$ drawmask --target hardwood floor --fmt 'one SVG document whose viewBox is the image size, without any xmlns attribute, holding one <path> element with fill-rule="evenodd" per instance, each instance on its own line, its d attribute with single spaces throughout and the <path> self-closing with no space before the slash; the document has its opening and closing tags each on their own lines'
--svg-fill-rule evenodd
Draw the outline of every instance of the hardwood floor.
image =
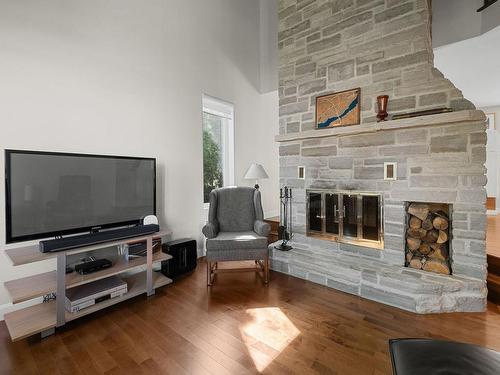
<svg viewBox="0 0 500 375">
<path fill-rule="evenodd" d="M 486 204 L 486 206 L 487 210 L 496 210 L 496 198 L 494 197 L 487 197 Z"/>
<path fill-rule="evenodd" d="M 275 272 L 271 272 L 271 280 L 267 287 L 255 273 L 230 273 L 217 275 L 215 285 L 209 290 L 206 286 L 205 263 L 200 263 L 194 274 L 157 291 L 156 295 L 148 299 L 144 295 L 70 323 L 55 335 L 42 340 L 38 336 L 12 344 L 4 323 L 0 322 L 0 374 L 246 374 L 250 373 L 283 374 L 391 374 L 387 340 L 398 337 L 429 337 L 474 343 L 500 351 L 500 311 L 496 305 L 489 304 L 487 312 L 433 315 L 418 315 L 383 305 Z"/>
<path fill-rule="evenodd" d="M 486 242 L 487 250 L 488 255 L 491 255 L 500 258 L 500 215 L 494 216 L 487 216 L 487 238 Z"/>
</svg>

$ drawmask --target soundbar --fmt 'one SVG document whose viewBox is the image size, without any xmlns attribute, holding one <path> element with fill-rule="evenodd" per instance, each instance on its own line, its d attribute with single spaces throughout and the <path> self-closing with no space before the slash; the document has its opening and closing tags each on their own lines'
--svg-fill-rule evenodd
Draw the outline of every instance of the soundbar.
<svg viewBox="0 0 500 375">
<path fill-rule="evenodd" d="M 155 224 L 151 224 L 147 225 L 142 225 L 126 228 L 105 231 L 57 239 L 40 241 L 39 246 L 40 251 L 44 253 L 47 252 L 53 252 L 71 249 L 84 246 L 88 246 L 105 242 L 122 239 L 155 233 L 159 231 L 159 225 Z"/>
</svg>

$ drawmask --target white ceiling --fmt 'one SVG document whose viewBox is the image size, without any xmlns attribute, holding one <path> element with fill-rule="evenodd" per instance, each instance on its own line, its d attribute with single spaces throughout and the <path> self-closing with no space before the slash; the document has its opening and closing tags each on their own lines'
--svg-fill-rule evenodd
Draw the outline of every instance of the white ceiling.
<svg viewBox="0 0 500 375">
<path fill-rule="evenodd" d="M 500 104 L 500 26 L 480 36 L 444 46 L 435 48 L 434 51 L 435 59 L 434 64 L 445 76 L 453 82 L 458 89 L 462 90 L 464 97 L 472 102 L 478 107 L 496 106 Z"/>
</svg>

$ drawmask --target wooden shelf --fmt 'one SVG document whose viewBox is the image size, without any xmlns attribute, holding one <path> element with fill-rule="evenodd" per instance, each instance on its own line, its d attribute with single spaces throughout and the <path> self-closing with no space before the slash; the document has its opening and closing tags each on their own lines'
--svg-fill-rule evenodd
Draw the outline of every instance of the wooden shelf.
<svg viewBox="0 0 500 375">
<path fill-rule="evenodd" d="M 12 341 L 17 341 L 30 336 L 55 327 L 56 325 L 56 304 L 54 300 L 50 302 L 39 304 L 18 310 L 5 314 L 4 319 L 10 334 Z M 70 321 L 91 313 L 134 297 L 146 292 L 146 271 L 142 271 L 134 274 L 128 275 L 122 279 L 128 283 L 128 292 L 123 296 L 104 301 L 89 307 L 77 313 L 73 313 L 65 312 L 66 320 Z M 172 280 L 157 272 L 153 272 L 153 288 L 155 289 L 168 284 L 172 282 Z"/>
<path fill-rule="evenodd" d="M 110 306 L 142 294 L 146 292 L 146 272 L 139 272 L 122 279 L 127 282 L 128 287 L 128 291 L 125 295 L 104 301 L 84 309 L 76 313 L 71 313 L 66 310 L 66 321 L 70 321 L 81 317 Z M 155 289 L 165 285 L 169 284 L 173 281 L 159 272 L 153 272 L 153 289 Z"/>
<path fill-rule="evenodd" d="M 11 299 L 14 304 L 45 295 L 51 293 L 55 293 L 56 289 L 56 271 L 49 272 L 10 281 L 4 283 L 5 287 L 10 295 Z M 66 275 L 66 287 L 67 289 L 91 282 L 146 266 L 146 257 L 137 258 L 126 262 L 117 258 L 113 260 L 113 267 L 85 275 L 81 275 L 75 272 Z M 153 263 L 167 260 L 173 257 L 160 251 L 153 254 Z"/>
<path fill-rule="evenodd" d="M 6 249 L 5 253 L 10 259 L 14 266 L 22 265 L 56 258 L 58 254 L 65 253 L 68 255 L 76 254 L 84 252 L 88 252 L 127 243 L 132 243 L 144 241 L 152 236 L 155 238 L 170 235 L 170 231 L 166 230 L 151 234 L 132 238 L 106 242 L 104 243 L 77 248 L 64 251 L 45 253 L 40 252 L 39 245 L 36 244 L 28 246 Z"/>
<path fill-rule="evenodd" d="M 12 340 L 12 341 L 16 341 L 55 327 L 56 325 L 56 304 L 54 300 L 47 303 L 43 303 L 32 306 L 11 312 L 4 315 L 4 319 Z"/>
<path fill-rule="evenodd" d="M 55 292 L 56 288 L 56 270 L 44 273 L 5 282 L 4 285 L 11 298 L 12 303 L 15 304 Z"/>
<path fill-rule="evenodd" d="M 84 275 L 74 272 L 66 275 L 66 287 L 67 289 L 115 275 L 132 270 L 139 267 L 146 266 L 147 260 L 145 256 L 140 258 L 132 259 L 126 262 L 118 257 L 111 259 L 113 263 L 112 267 L 99 271 Z M 153 263 L 167 260 L 173 257 L 160 251 L 153 254 Z"/>
</svg>

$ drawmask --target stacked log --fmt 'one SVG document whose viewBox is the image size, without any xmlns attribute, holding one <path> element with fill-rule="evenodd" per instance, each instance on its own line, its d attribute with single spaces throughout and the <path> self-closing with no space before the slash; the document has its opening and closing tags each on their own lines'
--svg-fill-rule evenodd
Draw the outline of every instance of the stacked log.
<svg viewBox="0 0 500 375">
<path fill-rule="evenodd" d="M 451 274 L 449 263 L 449 216 L 442 210 L 434 210 L 431 204 L 417 203 L 411 203 L 407 211 L 409 215 L 408 225 L 406 238 L 407 266 L 418 269 L 445 274 Z"/>
</svg>

